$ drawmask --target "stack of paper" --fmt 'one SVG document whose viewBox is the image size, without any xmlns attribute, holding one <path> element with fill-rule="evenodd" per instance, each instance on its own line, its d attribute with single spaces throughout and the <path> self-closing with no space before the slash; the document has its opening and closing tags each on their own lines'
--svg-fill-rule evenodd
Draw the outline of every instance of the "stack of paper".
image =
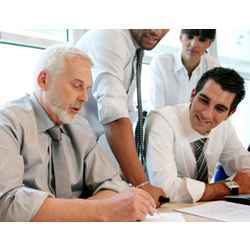
<svg viewBox="0 0 250 250">
<path fill-rule="evenodd" d="M 239 222 L 246 221 L 250 221 L 250 206 L 246 205 L 238 204 L 225 201 L 215 201 L 211 202 L 208 202 L 208 203 L 195 206 L 186 208 L 176 209 L 176 211 L 190 214 L 202 217 L 213 219 L 219 221 Z"/>
</svg>

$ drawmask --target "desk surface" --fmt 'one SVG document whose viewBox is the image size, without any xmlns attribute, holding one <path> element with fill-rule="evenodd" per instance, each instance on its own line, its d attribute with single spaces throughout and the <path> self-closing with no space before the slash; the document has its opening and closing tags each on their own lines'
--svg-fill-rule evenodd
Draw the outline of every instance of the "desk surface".
<svg viewBox="0 0 250 250">
<path fill-rule="evenodd" d="M 204 202 L 201 202 L 197 203 L 168 203 L 161 206 L 158 210 L 158 212 L 176 212 L 175 209 L 187 207 L 195 206 L 199 204 L 206 203 Z M 211 219 L 210 219 L 193 215 L 184 213 L 181 213 L 185 219 L 186 221 L 191 222 L 203 222 L 216 221 Z"/>
</svg>

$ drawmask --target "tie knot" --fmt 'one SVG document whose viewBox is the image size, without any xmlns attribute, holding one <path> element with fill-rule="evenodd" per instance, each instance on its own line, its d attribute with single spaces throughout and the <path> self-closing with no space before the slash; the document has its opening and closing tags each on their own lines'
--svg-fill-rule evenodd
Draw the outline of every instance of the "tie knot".
<svg viewBox="0 0 250 250">
<path fill-rule="evenodd" d="M 59 141 L 62 139 L 62 134 L 61 130 L 59 126 L 55 126 L 47 130 L 48 134 L 51 136 L 52 140 Z"/>
<path fill-rule="evenodd" d="M 137 61 L 142 62 L 142 59 L 144 54 L 144 50 L 141 48 L 140 48 L 136 50 Z"/>
<path fill-rule="evenodd" d="M 194 146 L 194 147 L 199 148 L 203 148 L 203 147 L 205 144 L 208 138 L 202 138 L 200 139 L 199 139 L 195 141 L 192 143 Z"/>
<path fill-rule="evenodd" d="M 201 138 L 200 140 L 202 144 L 203 142 L 203 145 L 207 142 L 208 138 Z"/>
</svg>

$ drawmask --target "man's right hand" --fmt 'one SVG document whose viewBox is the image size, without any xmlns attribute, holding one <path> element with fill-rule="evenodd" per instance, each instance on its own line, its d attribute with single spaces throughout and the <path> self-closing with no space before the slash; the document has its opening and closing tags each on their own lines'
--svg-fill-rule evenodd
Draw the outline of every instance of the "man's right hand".
<svg viewBox="0 0 250 250">
<path fill-rule="evenodd" d="M 147 192 L 151 195 L 154 200 L 156 204 L 156 207 L 159 207 L 160 206 L 159 197 L 162 196 L 166 196 L 166 195 L 162 188 L 157 187 L 152 185 L 149 183 L 145 185 L 140 188 L 144 190 Z"/>
<path fill-rule="evenodd" d="M 154 201 L 150 195 L 146 192 L 141 189 L 137 188 L 132 188 L 127 191 L 113 196 L 113 197 L 106 199 L 104 207 L 99 207 L 104 214 L 104 221 L 140 221 L 145 218 L 147 214 L 153 215 L 156 210 L 156 205 Z"/>
<path fill-rule="evenodd" d="M 241 171 L 237 173 L 233 180 L 240 186 L 239 191 L 240 194 L 249 194 L 250 192 L 250 171 L 248 170 L 244 171 Z"/>
</svg>

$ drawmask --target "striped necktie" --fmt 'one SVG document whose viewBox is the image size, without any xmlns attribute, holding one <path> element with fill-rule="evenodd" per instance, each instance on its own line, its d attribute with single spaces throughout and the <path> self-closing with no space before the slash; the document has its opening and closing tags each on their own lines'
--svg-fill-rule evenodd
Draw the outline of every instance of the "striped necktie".
<svg viewBox="0 0 250 250">
<path fill-rule="evenodd" d="M 141 91 L 141 76 L 142 64 L 143 56 L 144 52 L 143 49 L 137 49 L 136 54 L 136 76 L 137 96 L 137 105 L 138 115 L 138 119 L 135 131 L 135 141 L 136 145 L 137 153 L 140 159 L 142 164 L 144 164 L 144 152 L 143 133 L 143 127 L 145 112 L 143 112 L 142 104 Z"/>
<path fill-rule="evenodd" d="M 197 171 L 196 175 L 196 179 L 203 182 L 208 183 L 208 170 L 207 163 L 203 149 L 204 149 L 204 146 L 207 140 L 207 138 L 204 138 L 200 139 L 191 143 L 196 161 Z"/>
</svg>

